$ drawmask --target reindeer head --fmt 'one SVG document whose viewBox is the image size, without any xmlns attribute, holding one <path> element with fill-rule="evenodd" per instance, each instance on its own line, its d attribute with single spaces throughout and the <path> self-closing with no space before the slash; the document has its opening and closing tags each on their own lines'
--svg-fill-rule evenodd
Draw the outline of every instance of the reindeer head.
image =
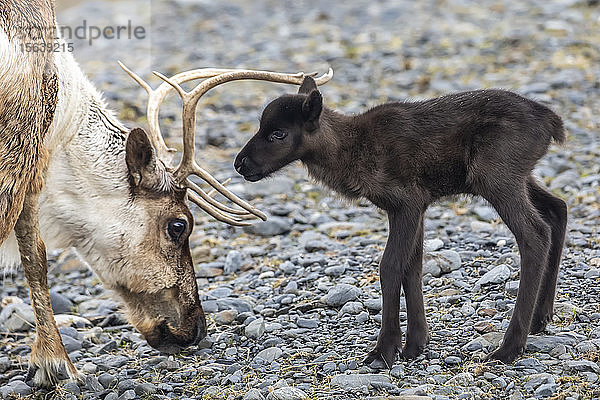
<svg viewBox="0 0 600 400">
<path fill-rule="evenodd" d="M 188 239 L 194 223 L 186 200 L 191 201 L 216 219 L 234 226 L 249 225 L 248 219 L 254 218 L 267 219 L 264 214 L 232 193 L 196 163 L 194 156 L 195 144 L 195 114 L 198 101 L 209 89 L 226 82 L 244 79 L 262 80 L 285 83 L 302 84 L 305 74 L 282 74 L 264 71 L 208 69 L 200 69 L 181 73 L 169 78 L 155 72 L 153 73 L 165 81 L 155 90 L 121 63 L 122 68 L 149 93 L 147 112 L 150 130 L 148 134 L 140 128 L 131 131 L 126 144 L 126 159 L 129 175 L 131 205 L 138 215 L 137 226 L 132 226 L 132 231 L 137 233 L 130 238 L 137 264 L 148 268 L 131 268 L 126 271 L 112 271 L 113 277 L 102 280 L 120 295 L 127 305 L 131 321 L 145 337 L 150 345 L 162 351 L 171 352 L 196 342 L 206 335 L 206 323 L 200 303 Z M 169 91 L 174 88 L 180 96 L 183 104 L 183 152 L 180 164 L 176 167 L 172 166 L 174 150 L 167 147 L 160 132 L 158 117 L 159 106 Z M 189 92 L 184 91 L 179 84 L 194 79 L 206 79 Z M 235 208 L 222 204 L 212 197 L 218 192 L 240 207 Z M 214 188 L 210 193 L 205 192 L 198 183 L 192 181 L 191 176 L 198 176 Z"/>
<path fill-rule="evenodd" d="M 319 127 L 319 120 L 322 110 L 322 98 L 317 86 L 328 81 L 332 76 L 321 77 L 316 80 L 307 75 L 300 87 L 297 95 L 284 95 L 270 102 L 262 113 L 259 130 L 244 147 L 237 156 L 234 165 L 236 170 L 248 181 L 258 181 L 292 162 L 302 158 L 313 143 L 313 139 Z"/>
</svg>

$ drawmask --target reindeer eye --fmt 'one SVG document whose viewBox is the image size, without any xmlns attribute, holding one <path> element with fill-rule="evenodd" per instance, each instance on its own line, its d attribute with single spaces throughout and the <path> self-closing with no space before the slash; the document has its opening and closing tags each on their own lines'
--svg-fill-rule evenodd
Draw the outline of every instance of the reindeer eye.
<svg viewBox="0 0 600 400">
<path fill-rule="evenodd" d="M 173 241 L 178 242 L 181 238 L 183 234 L 187 231 L 187 222 L 182 219 L 171 219 L 168 223 L 167 231 L 170 237 Z"/>
<path fill-rule="evenodd" d="M 280 140 L 284 139 L 287 135 L 287 132 L 278 130 L 276 130 L 270 135 L 269 139 L 271 142 L 275 140 L 274 139 Z"/>
</svg>

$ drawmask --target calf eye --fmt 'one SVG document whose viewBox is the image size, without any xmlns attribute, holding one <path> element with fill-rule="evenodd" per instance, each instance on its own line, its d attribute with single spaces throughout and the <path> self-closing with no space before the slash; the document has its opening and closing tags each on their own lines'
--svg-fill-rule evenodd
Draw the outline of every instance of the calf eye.
<svg viewBox="0 0 600 400">
<path fill-rule="evenodd" d="M 167 231 L 170 237 L 173 241 L 178 242 L 181 238 L 183 234 L 187 231 L 187 222 L 182 219 L 171 219 L 168 223 Z"/>
<path fill-rule="evenodd" d="M 269 139 L 271 142 L 275 140 L 275 139 L 280 140 L 284 139 L 287 135 L 287 132 L 278 130 L 276 130 L 270 135 Z"/>
</svg>

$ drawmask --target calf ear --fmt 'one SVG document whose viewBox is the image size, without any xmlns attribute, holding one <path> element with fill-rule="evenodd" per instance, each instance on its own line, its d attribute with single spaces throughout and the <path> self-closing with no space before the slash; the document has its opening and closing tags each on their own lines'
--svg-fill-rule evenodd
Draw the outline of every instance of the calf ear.
<svg viewBox="0 0 600 400">
<path fill-rule="evenodd" d="M 157 158 L 155 150 L 151 144 L 145 131 L 140 128 L 135 128 L 129 133 L 126 144 L 126 162 L 129 172 L 129 180 L 132 188 L 142 187 L 148 189 L 155 190 L 163 187 L 167 177 L 164 168 Z"/>
<path fill-rule="evenodd" d="M 304 101 L 302 105 L 302 115 L 305 126 L 308 131 L 313 131 L 317 129 L 319 120 L 322 110 L 322 98 L 321 93 L 317 90 L 312 90 L 309 94 Z"/>
<path fill-rule="evenodd" d="M 303 82 L 299 88 L 298 93 L 299 94 L 308 94 L 312 91 L 314 90 L 318 90 L 315 80 L 311 77 L 309 76 L 304 77 L 304 78 Z"/>
</svg>

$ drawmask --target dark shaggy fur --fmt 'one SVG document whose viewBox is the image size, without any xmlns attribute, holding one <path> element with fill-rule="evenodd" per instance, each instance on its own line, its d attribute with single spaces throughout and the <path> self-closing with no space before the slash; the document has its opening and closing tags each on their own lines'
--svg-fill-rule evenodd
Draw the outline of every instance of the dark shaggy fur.
<svg viewBox="0 0 600 400">
<path fill-rule="evenodd" d="M 312 79 L 306 78 L 297 95 L 284 95 L 269 104 L 263 112 L 259 130 L 238 155 L 235 162 L 235 169 L 249 181 L 259 180 L 295 160 L 303 161 L 311 176 L 348 198 L 365 197 L 389 214 L 389 238 L 379 267 L 383 298 L 382 325 L 377 344 L 364 361 L 375 365 L 392 367 L 398 351 L 406 358 L 416 357 L 428 342 L 428 329 L 425 317 L 421 285 L 423 226 L 423 213 L 431 203 L 445 196 L 459 194 L 479 195 L 489 201 L 515 236 L 522 256 L 521 282 L 513 315 L 502 345 L 489 357 L 510 363 L 524 350 L 528 333 L 542 332 L 552 316 L 558 270 L 563 246 L 567 219 L 567 205 L 539 185 L 531 175 L 534 165 L 547 151 L 552 140 L 561 143 L 566 140 L 561 119 L 547 107 L 512 92 L 500 90 L 483 90 L 459 93 L 425 101 L 383 104 L 357 116 L 345 116 L 323 106 L 321 95 Z M 405 290 L 408 319 L 406 343 L 402 349 L 399 310 L 401 287 Z"/>
</svg>

